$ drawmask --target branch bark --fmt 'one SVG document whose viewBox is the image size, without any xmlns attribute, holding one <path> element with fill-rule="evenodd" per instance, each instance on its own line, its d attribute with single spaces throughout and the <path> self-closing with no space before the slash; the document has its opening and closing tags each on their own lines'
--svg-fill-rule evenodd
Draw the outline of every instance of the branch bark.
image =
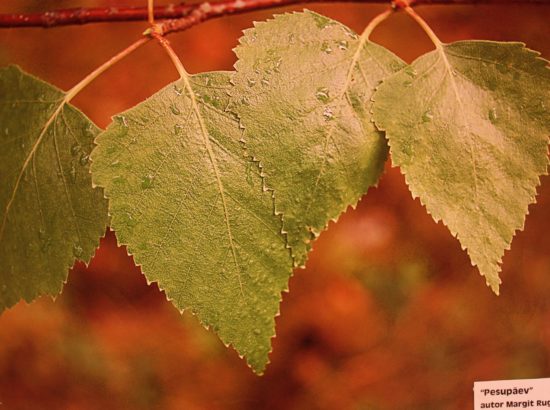
<svg viewBox="0 0 550 410">
<path fill-rule="evenodd" d="M 308 3 L 343 3 L 347 2 L 377 4 L 399 4 L 399 1 L 392 2 L 388 0 L 223 0 L 215 2 L 206 2 L 194 4 L 174 4 L 165 6 L 155 7 L 154 12 L 155 20 L 174 20 L 179 22 L 166 25 L 165 33 L 184 30 L 205 20 L 228 15 L 248 12 L 258 10 Z M 56 10 L 39 13 L 24 13 L 0 14 L 0 28 L 29 27 L 40 27 L 47 28 L 68 25 L 78 25 L 91 23 L 108 22 L 148 21 L 148 7 L 104 7 L 102 8 L 80 8 Z M 499 4 L 503 5 L 513 3 L 526 5 L 527 4 L 550 5 L 550 0 L 409 0 L 411 6 L 430 5 L 466 5 Z"/>
</svg>

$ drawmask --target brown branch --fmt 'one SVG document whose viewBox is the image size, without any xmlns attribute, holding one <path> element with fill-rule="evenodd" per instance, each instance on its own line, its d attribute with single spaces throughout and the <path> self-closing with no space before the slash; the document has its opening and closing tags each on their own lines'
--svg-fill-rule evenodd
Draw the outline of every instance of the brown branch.
<svg viewBox="0 0 550 410">
<path fill-rule="evenodd" d="M 170 29 L 166 32 L 177 31 L 188 28 L 204 20 L 227 15 L 299 4 L 312 3 L 342 3 L 347 2 L 377 4 L 399 4 L 400 1 L 391 2 L 387 0 L 223 0 L 212 3 L 206 2 L 198 4 L 174 4 L 166 6 L 156 7 L 154 11 L 155 19 L 162 20 L 179 20 L 180 29 Z M 67 25 L 75 25 L 91 23 L 106 22 L 147 21 L 148 17 L 147 7 L 104 7 L 102 8 L 80 8 L 57 10 L 40 13 L 26 13 L 0 14 L 0 28 L 27 27 L 42 27 L 46 28 Z M 526 4 L 550 5 L 550 0 L 408 0 L 412 6 L 416 6 L 432 4 L 447 5 L 511 4 L 509 3 Z M 176 27 L 175 23 L 171 27 Z"/>
</svg>

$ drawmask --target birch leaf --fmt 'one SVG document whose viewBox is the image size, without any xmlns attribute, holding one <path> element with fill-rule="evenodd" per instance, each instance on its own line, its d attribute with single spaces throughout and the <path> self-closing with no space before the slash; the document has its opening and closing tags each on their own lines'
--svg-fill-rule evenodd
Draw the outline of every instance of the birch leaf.
<svg viewBox="0 0 550 410">
<path fill-rule="evenodd" d="M 240 140 L 242 132 L 234 115 L 225 111 L 228 101 L 229 73 L 202 74 L 182 79 L 168 86 L 144 102 L 117 117 L 114 122 L 97 140 L 98 146 L 93 153 L 94 182 L 106 189 L 113 226 L 121 243 L 126 244 L 148 280 L 157 282 L 178 309 L 191 309 L 205 326 L 210 327 L 218 334 L 224 343 L 233 345 L 255 371 L 261 373 L 267 363 L 271 339 L 274 335 L 274 317 L 278 314 L 281 295 L 292 272 L 292 260 L 280 231 L 281 219 L 273 214 L 273 200 L 270 192 L 264 191 L 258 165 L 248 160 Z"/>
<path fill-rule="evenodd" d="M 68 270 L 77 259 L 88 262 L 106 229 L 107 221 L 107 205 L 101 190 L 92 188 L 89 166 L 89 155 L 93 147 L 93 140 L 100 130 L 78 110 L 64 102 L 65 93 L 55 87 L 25 73 L 15 66 L 0 69 L 0 173 L 2 179 L 0 193 L 0 311 L 13 305 L 22 299 L 29 302 L 41 295 L 57 295 L 67 278 Z"/>
<path fill-rule="evenodd" d="M 276 212 L 282 214 L 287 239 L 297 266 L 304 264 L 313 239 L 326 227 L 329 220 L 336 219 L 349 205 L 354 206 L 363 194 L 379 179 L 387 154 L 387 146 L 383 136 L 371 123 L 370 100 L 375 88 L 381 80 L 404 66 L 400 59 L 387 50 L 370 42 L 365 36 L 360 37 L 342 24 L 312 12 L 306 12 L 280 15 L 266 22 L 255 23 L 255 28 L 246 31 L 235 51 L 239 58 L 233 78 L 232 109 L 238 114 L 245 129 L 245 144 L 251 155 L 261 163 L 267 187 L 274 189 Z"/>
<path fill-rule="evenodd" d="M 501 282 L 498 275 L 504 251 L 509 248 L 516 230 L 522 229 L 529 204 L 535 202 L 536 189 L 540 176 L 546 173 L 548 161 L 547 152 L 548 137 L 550 133 L 550 74 L 546 61 L 520 43 L 501 43 L 485 41 L 464 41 L 445 45 L 417 59 L 411 66 L 385 81 L 375 95 L 374 118 L 379 128 L 386 131 L 394 164 L 401 167 L 413 196 L 419 198 L 436 221 L 442 220 L 467 251 L 473 264 L 477 266 L 491 288 L 497 293 Z"/>
</svg>

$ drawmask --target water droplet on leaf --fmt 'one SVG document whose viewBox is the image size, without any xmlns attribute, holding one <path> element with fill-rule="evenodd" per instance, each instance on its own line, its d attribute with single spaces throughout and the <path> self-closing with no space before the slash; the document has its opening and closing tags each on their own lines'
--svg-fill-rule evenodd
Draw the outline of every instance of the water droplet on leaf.
<svg viewBox="0 0 550 410">
<path fill-rule="evenodd" d="M 333 112 L 331 108 L 330 107 L 326 107 L 323 113 L 323 115 L 326 121 L 329 121 L 333 119 Z"/>
<path fill-rule="evenodd" d="M 84 127 L 83 132 L 85 136 L 89 138 L 93 138 L 95 135 L 95 127 L 91 123 Z"/>
<path fill-rule="evenodd" d="M 489 119 L 493 124 L 497 121 L 498 117 L 497 112 L 495 108 L 491 108 L 493 109 L 490 109 L 488 115 Z"/>
<path fill-rule="evenodd" d="M 83 248 L 76 244 L 73 247 L 73 255 L 78 258 L 82 256 L 83 252 Z"/>
<path fill-rule="evenodd" d="M 152 187 L 153 186 L 154 178 L 155 178 L 154 175 L 148 174 L 142 178 L 141 187 L 143 189 L 148 189 Z"/>
<path fill-rule="evenodd" d="M 75 156 L 80 152 L 81 148 L 81 146 L 77 143 L 76 143 L 72 145 L 71 149 L 71 153 L 74 157 Z"/>
<path fill-rule="evenodd" d="M 319 88 L 318 88 L 315 94 L 316 98 L 320 101 L 324 103 L 328 102 L 330 100 L 329 93 L 329 89 L 326 87 L 321 87 Z"/>
<path fill-rule="evenodd" d="M 322 42 L 321 51 L 326 52 L 324 53 L 330 54 L 332 53 L 332 49 L 327 41 Z"/>
<path fill-rule="evenodd" d="M 414 68 L 410 67 L 409 67 L 405 69 L 405 73 L 411 77 L 414 78 L 417 76 L 417 72 Z"/>
<path fill-rule="evenodd" d="M 433 113 L 429 110 L 427 110 L 422 116 L 422 121 L 425 123 L 430 122 L 433 118 Z"/>
<path fill-rule="evenodd" d="M 76 182 L 76 169 L 74 165 L 73 163 L 69 171 L 71 182 L 74 183 Z"/>
<path fill-rule="evenodd" d="M 179 109 L 175 104 L 171 104 L 170 107 L 171 112 L 175 115 L 181 115 L 181 111 Z"/>
<path fill-rule="evenodd" d="M 84 166 L 88 164 L 89 160 L 89 155 L 88 155 L 85 153 L 84 153 L 80 156 L 79 163 L 83 166 Z"/>
</svg>

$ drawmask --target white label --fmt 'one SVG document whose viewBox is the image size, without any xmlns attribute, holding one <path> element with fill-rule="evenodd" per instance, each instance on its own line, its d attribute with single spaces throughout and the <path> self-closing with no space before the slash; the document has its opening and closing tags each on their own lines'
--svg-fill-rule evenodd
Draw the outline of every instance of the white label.
<svg viewBox="0 0 550 410">
<path fill-rule="evenodd" d="M 515 380 L 474 382 L 474 410 L 489 409 L 550 409 L 550 378 L 534 379 Z"/>
</svg>

